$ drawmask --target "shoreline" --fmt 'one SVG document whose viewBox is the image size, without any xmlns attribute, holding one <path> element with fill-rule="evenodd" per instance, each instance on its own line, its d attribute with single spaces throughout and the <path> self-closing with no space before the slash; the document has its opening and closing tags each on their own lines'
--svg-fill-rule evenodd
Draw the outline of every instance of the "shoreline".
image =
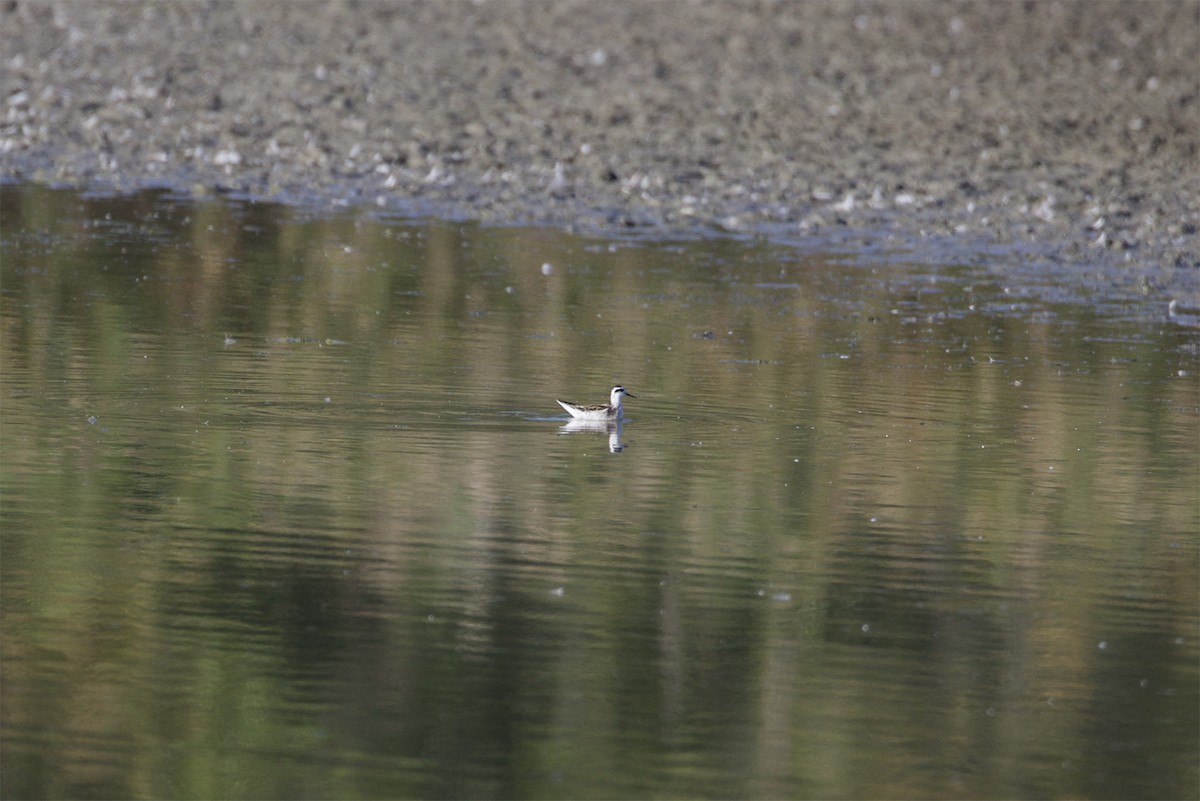
<svg viewBox="0 0 1200 801">
<path fill-rule="evenodd" d="M 978 253 L 980 244 L 1038 255 L 1049 265 L 1187 296 L 1200 284 L 1200 193 L 1195 186 L 1200 130 L 1194 46 L 1200 39 L 1200 2 L 939 3 L 530 2 L 352 3 L 18 2 L 2 15 L 5 115 L 0 131 L 0 171 L 6 180 L 120 190 L 149 184 L 291 202 L 365 206 L 404 213 L 423 208 L 489 223 L 554 225 L 599 232 L 675 235 L 711 231 L 789 240 L 891 236 L 908 247 L 932 240 L 950 258 Z"/>
</svg>

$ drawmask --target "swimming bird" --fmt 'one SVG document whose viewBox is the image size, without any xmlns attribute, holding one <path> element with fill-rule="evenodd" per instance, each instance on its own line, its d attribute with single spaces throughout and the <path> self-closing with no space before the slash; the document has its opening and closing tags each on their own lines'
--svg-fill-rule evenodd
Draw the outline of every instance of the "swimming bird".
<svg viewBox="0 0 1200 801">
<path fill-rule="evenodd" d="M 572 403 L 557 399 L 555 401 L 575 418 L 590 420 L 620 420 L 622 416 L 622 396 L 635 397 L 621 386 L 617 385 L 611 389 L 609 404 L 581 405 Z"/>
</svg>

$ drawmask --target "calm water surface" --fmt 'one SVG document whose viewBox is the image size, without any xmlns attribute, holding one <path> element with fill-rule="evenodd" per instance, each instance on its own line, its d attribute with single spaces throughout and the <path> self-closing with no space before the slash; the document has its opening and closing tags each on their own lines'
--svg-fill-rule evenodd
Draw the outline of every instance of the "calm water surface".
<svg viewBox="0 0 1200 801">
<path fill-rule="evenodd" d="M 804 252 L 747 240 L 599 241 L 553 231 L 420 222 L 148 193 L 114 199 L 7 185 L 0 198 L 2 733 L 0 773 L 5 797 L 182 798 L 1152 798 L 1197 797 L 1200 487 L 1198 331 L 1139 305 L 1067 301 L 1005 281 L 1010 265 L 934 266 Z M 568 431 L 555 398 L 598 403 L 618 381 L 635 393 L 620 431 Z"/>
</svg>

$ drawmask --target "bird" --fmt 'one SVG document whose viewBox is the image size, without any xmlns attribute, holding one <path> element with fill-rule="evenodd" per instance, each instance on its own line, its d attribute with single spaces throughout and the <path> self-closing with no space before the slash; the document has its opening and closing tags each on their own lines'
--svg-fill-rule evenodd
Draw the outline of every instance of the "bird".
<svg viewBox="0 0 1200 801">
<path fill-rule="evenodd" d="M 557 399 L 555 401 L 576 419 L 593 420 L 620 420 L 622 416 L 622 396 L 636 398 L 623 387 L 618 385 L 613 387 L 610 393 L 610 402 L 606 404 L 582 405 L 572 403 Z"/>
</svg>

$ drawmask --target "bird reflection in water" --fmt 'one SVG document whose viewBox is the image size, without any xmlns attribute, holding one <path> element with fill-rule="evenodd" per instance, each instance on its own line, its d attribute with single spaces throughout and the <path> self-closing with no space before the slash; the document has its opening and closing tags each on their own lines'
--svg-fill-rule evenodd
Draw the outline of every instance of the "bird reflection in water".
<svg viewBox="0 0 1200 801">
<path fill-rule="evenodd" d="M 622 420 L 597 420 L 577 418 L 570 421 L 560 428 L 560 433 L 569 434 L 583 432 L 608 433 L 608 445 L 610 452 L 617 453 L 624 449 L 621 438 Z"/>
</svg>

